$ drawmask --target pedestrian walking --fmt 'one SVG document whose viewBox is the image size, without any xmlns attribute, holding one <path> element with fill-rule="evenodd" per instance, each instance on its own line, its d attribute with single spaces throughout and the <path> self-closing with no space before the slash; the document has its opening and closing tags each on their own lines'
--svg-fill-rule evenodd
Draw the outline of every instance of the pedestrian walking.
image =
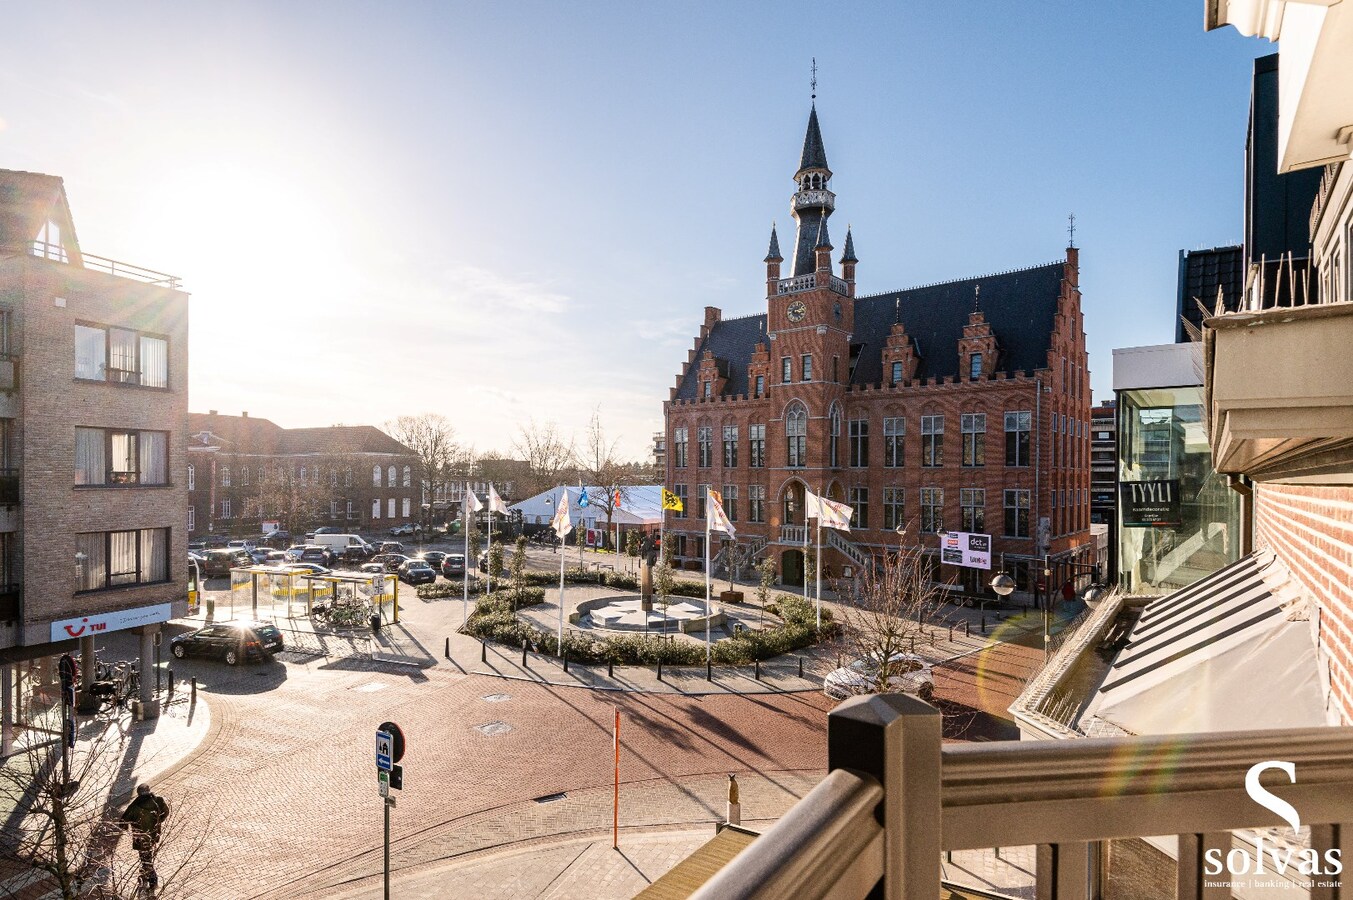
<svg viewBox="0 0 1353 900">
<path fill-rule="evenodd" d="M 158 878 L 154 865 L 154 855 L 161 837 L 162 826 L 169 816 L 169 807 L 165 800 L 152 792 L 148 785 L 142 784 L 137 787 L 135 797 L 121 817 L 123 827 L 131 830 L 133 841 L 133 847 L 140 857 L 141 873 L 141 884 L 151 896 L 158 886 Z"/>
</svg>

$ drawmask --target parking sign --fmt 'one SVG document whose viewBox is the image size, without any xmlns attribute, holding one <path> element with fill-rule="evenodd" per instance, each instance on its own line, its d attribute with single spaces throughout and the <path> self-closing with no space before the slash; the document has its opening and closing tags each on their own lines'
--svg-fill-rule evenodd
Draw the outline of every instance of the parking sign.
<svg viewBox="0 0 1353 900">
<path fill-rule="evenodd" d="M 376 734 L 376 764 L 379 771 L 389 772 L 393 765 L 393 736 L 388 732 L 379 730 Z"/>
</svg>

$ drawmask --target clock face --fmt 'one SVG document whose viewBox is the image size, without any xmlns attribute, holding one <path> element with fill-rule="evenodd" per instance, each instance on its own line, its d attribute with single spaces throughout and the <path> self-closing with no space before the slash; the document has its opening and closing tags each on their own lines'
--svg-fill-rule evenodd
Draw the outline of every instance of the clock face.
<svg viewBox="0 0 1353 900">
<path fill-rule="evenodd" d="M 807 306 L 801 301 L 795 301 L 787 307 L 787 315 L 790 321 L 795 322 L 801 321 L 805 316 L 807 312 Z"/>
</svg>

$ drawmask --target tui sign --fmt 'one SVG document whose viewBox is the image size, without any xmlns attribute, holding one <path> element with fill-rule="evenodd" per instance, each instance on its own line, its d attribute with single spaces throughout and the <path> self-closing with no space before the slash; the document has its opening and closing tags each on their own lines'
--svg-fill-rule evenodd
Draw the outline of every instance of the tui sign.
<svg viewBox="0 0 1353 900">
<path fill-rule="evenodd" d="M 1119 505 L 1123 527 L 1175 527 L 1182 524 L 1180 509 L 1180 484 L 1178 478 L 1147 481 L 1119 482 Z"/>
</svg>

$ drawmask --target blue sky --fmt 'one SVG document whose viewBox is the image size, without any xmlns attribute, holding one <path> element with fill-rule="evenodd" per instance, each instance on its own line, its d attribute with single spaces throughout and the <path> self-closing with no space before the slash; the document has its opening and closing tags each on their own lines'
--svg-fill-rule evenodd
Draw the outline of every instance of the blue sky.
<svg viewBox="0 0 1353 900">
<path fill-rule="evenodd" d="M 809 104 L 809 59 L 819 61 L 818 107 L 837 198 L 836 236 L 853 223 L 864 294 L 1048 262 L 1063 255 L 1067 213 L 1075 211 L 1095 397 L 1109 397 L 1112 349 L 1172 340 L 1177 251 L 1240 241 L 1244 134 L 1252 59 L 1277 48 L 1227 30 L 1204 34 L 1202 0 L 1164 3 L 516 3 L 54 4 L 11 9 L 0 42 L 0 166 L 63 175 L 84 249 L 180 275 L 192 293 L 191 408 L 267 416 L 286 426 L 385 422 L 402 413 L 443 412 L 478 449 L 506 449 L 518 425 L 532 418 L 580 431 L 595 408 L 627 454 L 642 455 L 707 304 L 735 317 L 764 309 L 764 256 L 771 220 L 792 235 L 788 204 Z"/>
</svg>

